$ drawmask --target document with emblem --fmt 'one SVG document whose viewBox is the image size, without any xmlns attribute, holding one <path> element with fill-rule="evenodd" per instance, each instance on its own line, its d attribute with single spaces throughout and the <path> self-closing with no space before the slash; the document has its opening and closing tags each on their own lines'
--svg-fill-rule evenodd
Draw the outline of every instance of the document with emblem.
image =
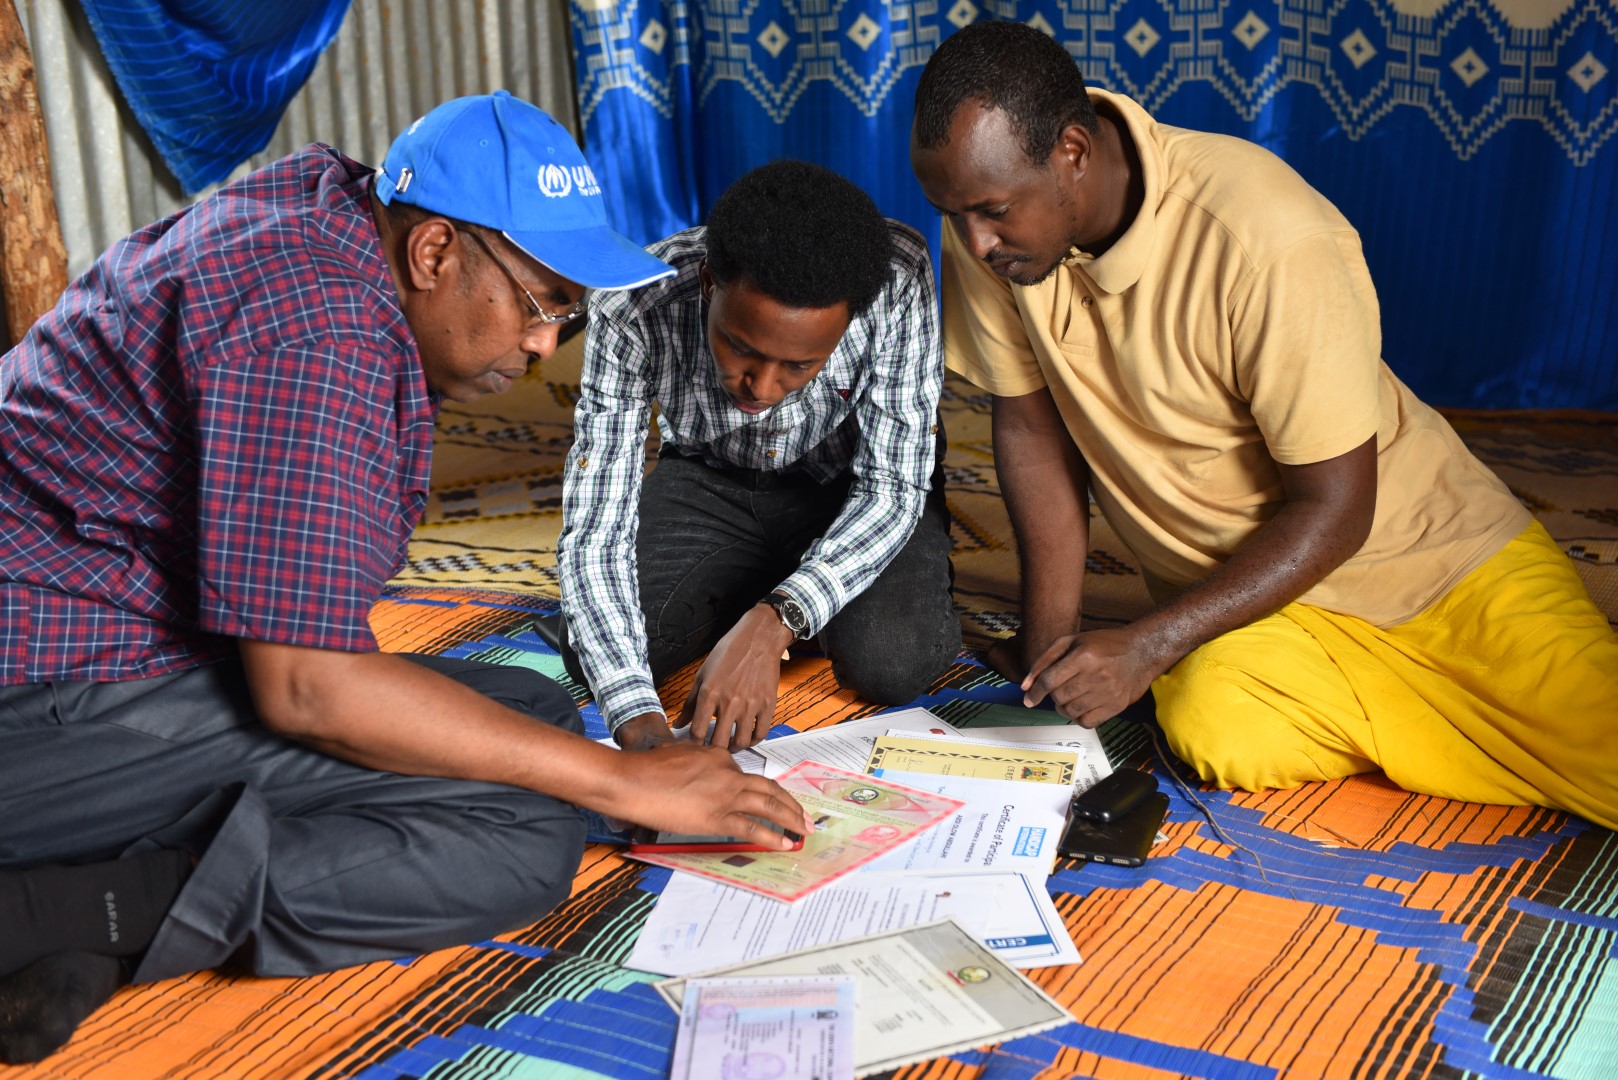
<svg viewBox="0 0 1618 1080">
<path fill-rule="evenodd" d="M 670 1073 L 671 1080 L 711 1080 L 715 1078 L 767 1078 L 771 1080 L 851 1080 L 854 1076 L 855 981 L 847 975 L 807 975 L 778 977 L 693 979 L 688 982 Z"/>
<path fill-rule="evenodd" d="M 939 823 L 962 806 L 960 799 L 813 762 L 800 763 L 777 780 L 806 810 L 816 826 L 799 850 L 787 852 L 682 853 L 628 852 L 630 858 L 719 880 L 781 901 L 792 901 L 861 866 L 870 863 Z"/>
<path fill-rule="evenodd" d="M 1056 856 L 1056 845 L 1062 834 L 1073 789 L 1067 785 L 907 772 L 885 772 L 881 779 L 959 800 L 962 805 L 939 825 L 917 836 L 914 841 L 868 864 L 872 872 L 967 870 L 1008 870 L 1027 874 L 1042 882 L 1049 874 Z"/>
<path fill-rule="evenodd" d="M 767 740 L 753 747 L 770 761 L 771 770 L 781 770 L 810 759 L 857 772 L 863 772 L 875 739 L 891 730 L 928 734 L 940 738 L 952 738 L 956 731 L 950 724 L 923 708 L 910 708 Z M 766 775 L 775 776 L 777 772 L 767 770 Z"/>
<path fill-rule="evenodd" d="M 867 1075 L 919 1061 L 1046 1030 L 1072 1020 L 1062 1007 L 953 920 L 947 920 L 860 938 L 706 973 L 706 977 L 774 976 L 848 974 L 854 978 L 856 1001 L 854 1056 L 857 1075 Z M 654 983 L 654 988 L 677 1011 L 681 1011 L 691 980 L 677 979 Z"/>
<path fill-rule="evenodd" d="M 1082 752 L 1074 748 L 995 742 L 966 737 L 939 738 L 928 734 L 889 734 L 876 738 L 864 771 L 873 775 L 883 775 L 891 771 L 915 772 L 980 779 L 1007 780 L 1067 786 L 1074 786 Z"/>
<path fill-rule="evenodd" d="M 966 738 L 1002 744 L 1030 745 L 1073 749 L 1079 752 L 1078 774 L 1075 779 L 1075 791 L 1083 791 L 1114 771 L 1096 731 L 1071 724 L 1028 724 L 1016 726 L 958 728 Z"/>
</svg>

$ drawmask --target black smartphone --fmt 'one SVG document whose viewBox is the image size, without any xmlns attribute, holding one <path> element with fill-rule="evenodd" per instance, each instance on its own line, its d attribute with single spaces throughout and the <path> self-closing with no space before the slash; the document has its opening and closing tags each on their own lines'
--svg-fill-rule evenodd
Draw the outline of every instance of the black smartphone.
<svg viewBox="0 0 1618 1080">
<path fill-rule="evenodd" d="M 1073 817 L 1057 847 L 1058 853 L 1071 857 L 1129 867 L 1142 865 L 1167 814 L 1169 799 L 1165 793 L 1153 792 L 1145 797 L 1136 807 L 1117 820 L 1109 823 L 1094 822 L 1080 817 Z"/>
<path fill-rule="evenodd" d="M 1074 817 L 1104 823 L 1116 821 L 1135 807 L 1145 798 L 1158 790 L 1157 781 L 1152 775 L 1135 769 L 1121 769 L 1102 779 L 1072 799 L 1071 809 Z"/>
</svg>

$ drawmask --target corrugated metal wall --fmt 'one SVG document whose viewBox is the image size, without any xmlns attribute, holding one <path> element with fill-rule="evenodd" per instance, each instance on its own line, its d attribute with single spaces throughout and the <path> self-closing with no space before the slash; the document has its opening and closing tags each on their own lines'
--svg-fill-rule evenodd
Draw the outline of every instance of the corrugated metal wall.
<svg viewBox="0 0 1618 1080">
<path fill-rule="evenodd" d="M 325 142 L 364 162 L 379 163 L 393 135 L 436 104 L 451 97 L 503 88 L 538 105 L 577 132 L 566 4 L 536 0 L 354 0 L 342 28 L 287 111 L 270 145 L 239 169 L 237 176 L 315 140 Z M 32 50 L 51 157 L 53 184 L 72 276 L 81 273 L 108 244 L 188 203 L 120 96 L 81 7 L 72 0 L 16 0 Z"/>
</svg>

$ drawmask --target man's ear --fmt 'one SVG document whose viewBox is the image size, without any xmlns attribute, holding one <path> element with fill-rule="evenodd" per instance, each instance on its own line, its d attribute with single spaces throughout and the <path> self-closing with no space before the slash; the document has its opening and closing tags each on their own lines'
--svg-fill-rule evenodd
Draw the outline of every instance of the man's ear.
<svg viewBox="0 0 1618 1080">
<path fill-rule="evenodd" d="M 407 278 L 414 289 L 425 292 L 433 290 L 443 281 L 446 275 L 464 266 L 463 246 L 453 225 L 444 218 L 429 218 L 415 224 L 406 236 L 404 250 Z"/>
<path fill-rule="evenodd" d="M 716 282 L 708 266 L 705 256 L 699 264 L 699 280 L 701 292 L 704 300 L 711 301 L 716 287 Z"/>
<path fill-rule="evenodd" d="M 1072 123 L 1063 129 L 1052 152 L 1050 160 L 1052 164 L 1061 166 L 1075 181 L 1083 179 L 1091 162 L 1091 155 L 1094 148 L 1094 134 L 1080 124 Z"/>
</svg>

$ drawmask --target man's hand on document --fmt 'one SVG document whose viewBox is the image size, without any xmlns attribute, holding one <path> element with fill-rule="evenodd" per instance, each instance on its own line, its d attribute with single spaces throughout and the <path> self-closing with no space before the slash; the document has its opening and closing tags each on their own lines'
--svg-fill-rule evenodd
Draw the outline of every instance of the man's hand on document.
<svg viewBox="0 0 1618 1080">
<path fill-rule="evenodd" d="M 1091 729 L 1117 714 L 1145 694 L 1155 677 L 1171 665 L 1159 666 L 1141 644 L 1137 635 L 1126 628 L 1088 631 L 1059 638 L 1032 663 L 1028 674 L 1021 684 L 1025 706 L 1034 707 L 1049 696 L 1058 714 Z"/>
<path fill-rule="evenodd" d="M 675 738 L 669 728 L 667 718 L 660 712 L 651 712 L 635 716 L 623 722 L 613 733 L 615 741 L 624 750 L 647 750 L 663 744 L 673 742 Z"/>
<path fill-rule="evenodd" d="M 715 646 L 695 677 L 678 725 L 690 725 L 693 740 L 742 750 L 764 739 L 772 727 L 783 652 L 794 638 L 770 606 L 761 603 L 749 610 Z"/>
<path fill-rule="evenodd" d="M 670 740 L 643 752 L 616 754 L 619 772 L 612 782 L 608 805 L 597 807 L 611 816 L 669 833 L 733 836 L 771 848 L 789 849 L 794 843 L 780 834 L 785 830 L 807 836 L 813 829 L 812 821 L 799 803 L 773 780 L 741 772 L 725 749 L 699 745 L 686 740 Z"/>
</svg>

